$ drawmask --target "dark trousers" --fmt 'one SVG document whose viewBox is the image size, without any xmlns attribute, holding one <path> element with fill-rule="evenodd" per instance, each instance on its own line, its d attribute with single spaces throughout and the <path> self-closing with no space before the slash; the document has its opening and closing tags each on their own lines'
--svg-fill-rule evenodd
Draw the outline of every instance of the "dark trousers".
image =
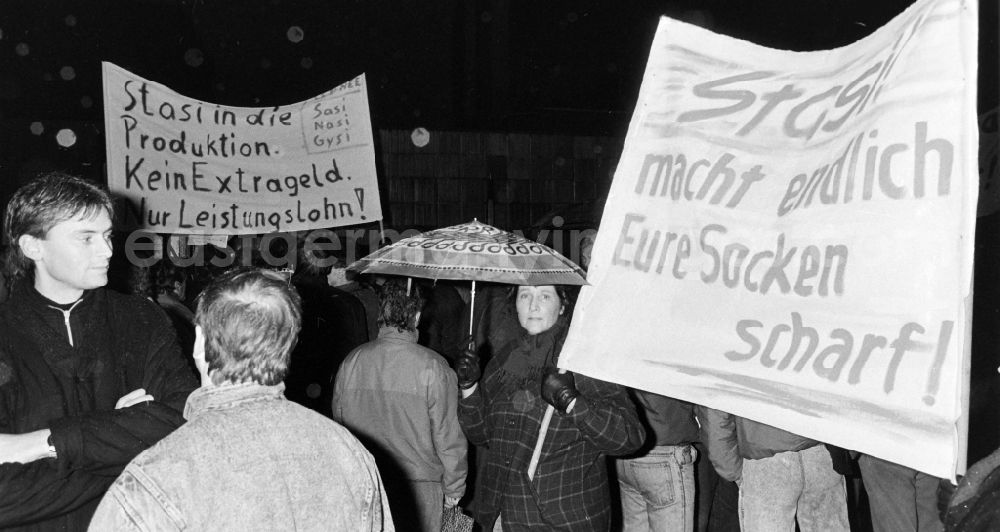
<svg viewBox="0 0 1000 532">
<path fill-rule="evenodd" d="M 739 489 L 735 482 L 728 481 L 720 477 L 714 469 L 702 444 L 694 443 L 699 455 L 696 464 L 696 531 L 701 532 L 740 532 L 738 509 Z"/>
</svg>

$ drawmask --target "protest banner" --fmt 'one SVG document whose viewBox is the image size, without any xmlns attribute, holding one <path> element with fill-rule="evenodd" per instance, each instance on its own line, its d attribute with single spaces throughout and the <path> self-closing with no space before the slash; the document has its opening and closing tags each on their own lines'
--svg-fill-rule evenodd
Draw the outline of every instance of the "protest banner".
<svg viewBox="0 0 1000 532">
<path fill-rule="evenodd" d="M 976 4 L 960 0 L 921 0 L 871 35 L 841 49 L 797 53 L 765 48 L 667 18 L 660 21 L 593 251 L 587 286 L 582 289 L 559 365 L 563 368 L 723 410 L 825 442 L 881 457 L 937 476 L 952 478 L 964 469 L 965 428 L 962 405 L 967 402 L 973 247 L 977 197 Z"/>
<path fill-rule="evenodd" d="M 227 235 L 305 230 L 379 221 L 382 217 L 376 177 L 374 147 L 364 74 L 318 96 L 292 105 L 251 108 L 222 106 L 189 98 L 106 62 L 103 66 L 108 188 L 129 200 L 128 218 L 137 226 L 159 233 Z"/>
</svg>

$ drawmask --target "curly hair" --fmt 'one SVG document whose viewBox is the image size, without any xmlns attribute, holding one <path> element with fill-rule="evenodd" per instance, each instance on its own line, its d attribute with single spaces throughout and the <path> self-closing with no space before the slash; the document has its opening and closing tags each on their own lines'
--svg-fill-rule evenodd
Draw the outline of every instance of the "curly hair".
<svg viewBox="0 0 1000 532">
<path fill-rule="evenodd" d="M 262 269 L 240 268 L 225 273 L 211 282 L 198 297 L 195 324 L 201 327 L 205 340 L 205 360 L 215 382 L 254 382 L 265 385 L 275 385 L 283 381 L 288 369 L 290 354 L 296 344 L 301 325 L 302 316 L 300 295 L 276 272 Z"/>
<path fill-rule="evenodd" d="M 421 287 L 416 283 L 411 283 L 411 288 L 407 294 L 407 280 L 400 278 L 392 278 L 383 283 L 379 289 L 380 311 L 377 322 L 380 327 L 394 327 L 400 331 L 413 331 L 417 329 L 416 316 L 423 308 L 425 301 Z"/>
</svg>

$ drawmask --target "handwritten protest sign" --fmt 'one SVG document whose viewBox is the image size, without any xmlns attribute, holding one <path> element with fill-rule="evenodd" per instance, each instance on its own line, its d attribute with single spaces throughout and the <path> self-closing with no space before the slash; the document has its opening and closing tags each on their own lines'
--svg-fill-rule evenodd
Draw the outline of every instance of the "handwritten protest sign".
<svg viewBox="0 0 1000 532">
<path fill-rule="evenodd" d="M 109 188 L 130 200 L 129 216 L 138 226 L 160 233 L 224 235 L 304 230 L 371 222 L 382 218 L 376 178 L 373 140 L 364 74 L 312 99 L 292 105 L 258 108 L 225 107 L 185 97 L 164 86 L 138 77 L 110 63 L 103 63 L 106 142 Z"/>
<path fill-rule="evenodd" d="M 967 388 L 973 242 L 977 195 L 976 68 L 976 5 L 959 0 L 921 0 L 869 37 L 841 49 L 799 53 L 764 48 L 666 18 L 658 25 L 636 107 L 593 251 L 591 266 L 561 358 L 560 367 L 709 406 L 947 478 L 964 469 L 962 407 Z"/>
</svg>

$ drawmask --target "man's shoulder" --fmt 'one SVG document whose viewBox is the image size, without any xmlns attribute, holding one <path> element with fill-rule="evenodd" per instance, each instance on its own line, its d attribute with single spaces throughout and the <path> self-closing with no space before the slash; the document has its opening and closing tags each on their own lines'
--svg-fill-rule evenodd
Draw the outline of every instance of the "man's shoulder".
<svg viewBox="0 0 1000 532">
<path fill-rule="evenodd" d="M 455 374 L 445 358 L 437 352 L 427 347 L 414 343 L 407 345 L 402 351 L 392 354 L 388 363 L 388 371 L 392 371 L 399 375 L 404 375 L 404 381 L 411 381 L 422 387 L 429 386 L 433 388 L 439 386 L 448 386 Z"/>
<path fill-rule="evenodd" d="M 414 354 L 422 363 L 428 367 L 440 370 L 450 369 L 450 366 L 444 356 L 432 349 L 423 345 L 415 344 L 413 352 Z"/>
<path fill-rule="evenodd" d="M 244 403 L 238 408 L 216 408 L 199 411 L 192 415 L 191 419 L 155 446 L 163 452 L 175 452 L 187 447 L 202 447 L 204 440 L 216 438 L 221 433 L 229 435 L 238 440 L 251 435 L 262 427 L 267 427 L 267 431 L 274 434 L 296 434 L 302 437 L 308 435 L 321 439 L 341 438 L 354 443 L 358 443 L 348 429 L 327 417 L 311 409 L 286 399 L 276 400 L 252 401 Z"/>
<path fill-rule="evenodd" d="M 343 461 L 352 462 L 361 467 L 370 467 L 374 464 L 372 456 L 368 450 L 349 429 L 339 423 L 308 408 L 291 401 L 280 401 L 276 403 L 278 409 L 268 412 L 268 416 L 275 416 L 272 426 L 287 433 L 295 433 L 296 444 L 315 450 L 317 460 L 339 462 Z M 320 455 L 326 456 L 321 460 Z"/>
<path fill-rule="evenodd" d="M 0 331 L 6 330 L 12 326 L 13 318 L 24 315 L 22 304 L 20 298 L 10 297 L 7 300 L 0 304 Z"/>
<path fill-rule="evenodd" d="M 152 312 L 161 309 L 156 303 L 149 299 L 144 297 L 122 293 L 115 290 L 103 288 L 94 289 L 94 297 L 99 301 L 116 309 L 120 309 L 139 312 Z"/>
<path fill-rule="evenodd" d="M 153 445 L 136 456 L 130 464 L 147 471 L 151 471 L 185 457 L 189 457 L 200 449 L 211 443 L 212 436 L 211 432 L 207 431 L 196 422 L 188 421 L 179 427 Z"/>
<path fill-rule="evenodd" d="M 127 331 L 145 334 L 149 334 L 149 326 L 167 324 L 169 319 L 165 311 L 157 304 L 148 298 L 126 294 L 109 289 L 102 288 L 94 291 L 95 304 L 110 310 L 110 314 L 114 316 L 116 321 L 128 324 Z"/>
<path fill-rule="evenodd" d="M 380 338 L 359 346 L 355 351 L 360 357 L 372 352 L 379 353 L 384 357 L 388 357 L 388 362 L 404 371 L 411 371 L 416 367 L 422 368 L 445 369 L 449 367 L 446 359 L 435 350 L 415 342 L 403 342 L 388 340 Z"/>
<path fill-rule="evenodd" d="M 137 496 L 143 494 L 158 501 L 159 505 L 173 507 L 181 503 L 185 492 L 193 488 L 192 479 L 205 475 L 219 458 L 213 455 L 215 444 L 212 433 L 191 422 L 182 425 L 152 446 L 140 453 L 128 464 L 115 482 L 115 489 L 123 490 L 125 496 Z"/>
<path fill-rule="evenodd" d="M 27 295 L 27 290 L 21 286 L 15 287 L 11 292 L 8 298 L 0 304 L 0 327 L 7 327 L 11 326 L 11 318 L 15 318 L 27 315 L 29 309 L 34 306 Z"/>
<path fill-rule="evenodd" d="M 333 435 L 344 440 L 350 445 L 357 445 L 363 447 L 360 443 L 347 428 L 335 421 L 315 411 L 291 401 L 286 401 L 282 403 L 286 411 L 282 413 L 287 416 L 296 418 L 300 421 L 305 421 L 304 430 L 310 431 L 316 434 L 327 436 Z"/>
<path fill-rule="evenodd" d="M 269 454 L 279 445 L 283 452 L 296 456 L 310 456 L 315 463 L 328 462 L 351 463 L 364 468 L 374 463 L 370 453 L 358 439 L 344 426 L 310 409 L 289 401 L 282 400 L 259 403 L 249 409 L 232 410 L 222 409 L 207 411 L 194 417 L 154 445 L 138 455 L 128 466 L 164 489 L 172 491 L 191 484 L 191 478 L 200 478 L 213 471 L 224 472 L 228 453 L 241 452 L 249 456 Z"/>
</svg>

